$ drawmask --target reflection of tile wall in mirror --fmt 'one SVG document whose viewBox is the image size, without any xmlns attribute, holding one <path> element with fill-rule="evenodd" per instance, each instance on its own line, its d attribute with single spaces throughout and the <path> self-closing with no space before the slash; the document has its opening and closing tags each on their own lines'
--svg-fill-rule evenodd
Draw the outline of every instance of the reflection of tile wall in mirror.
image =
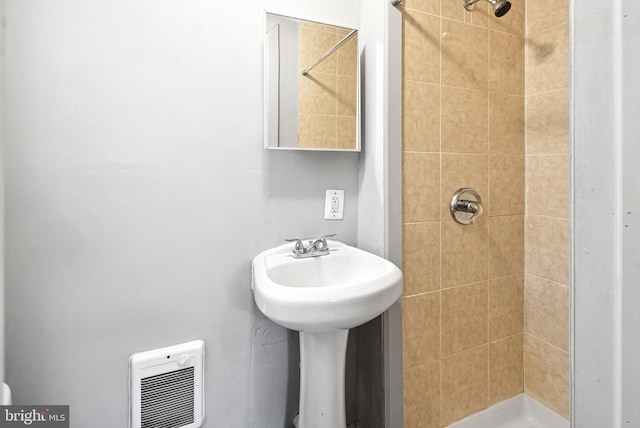
<svg viewBox="0 0 640 428">
<path fill-rule="evenodd" d="M 278 86 L 276 90 L 265 91 L 266 100 L 265 125 L 268 132 L 265 147 L 269 148 L 337 150 L 359 150 L 358 115 L 359 102 L 358 53 L 358 40 L 357 33 L 348 38 L 354 30 L 271 14 L 267 14 L 267 30 L 277 22 L 282 29 L 294 24 L 293 31 L 281 30 L 277 56 L 268 51 L 274 47 L 265 45 L 265 65 L 275 57 L 279 57 Z M 265 69 L 266 77 L 274 71 L 272 66 L 269 70 Z M 301 73 L 311 67 L 305 75 Z M 275 124 L 273 117 L 279 118 Z M 270 111 L 275 108 L 278 114 Z"/>
<path fill-rule="evenodd" d="M 357 73 L 357 36 L 354 36 L 307 74 L 299 77 L 299 92 L 298 99 L 299 111 L 298 146 L 306 148 L 343 149 L 356 149 Z M 299 28 L 299 46 L 300 70 L 305 69 L 347 36 L 351 30 L 312 23 L 306 23 Z"/>
</svg>

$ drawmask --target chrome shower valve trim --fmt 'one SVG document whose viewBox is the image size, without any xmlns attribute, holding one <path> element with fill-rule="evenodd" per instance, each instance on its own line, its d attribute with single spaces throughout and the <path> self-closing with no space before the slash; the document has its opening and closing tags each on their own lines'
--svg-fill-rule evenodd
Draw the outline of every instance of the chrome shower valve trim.
<svg viewBox="0 0 640 428">
<path fill-rule="evenodd" d="M 459 188 L 454 194 L 450 203 L 450 213 L 452 217 L 457 223 L 465 225 L 473 224 L 478 217 L 482 215 L 483 211 L 482 201 L 478 193 L 474 190 L 470 188 Z M 463 199 L 463 197 L 469 198 L 471 199 Z"/>
</svg>

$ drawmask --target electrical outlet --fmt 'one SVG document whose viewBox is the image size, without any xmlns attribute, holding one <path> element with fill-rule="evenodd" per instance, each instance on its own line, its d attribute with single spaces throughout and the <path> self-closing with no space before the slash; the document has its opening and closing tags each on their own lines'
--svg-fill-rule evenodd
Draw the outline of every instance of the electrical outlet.
<svg viewBox="0 0 640 428">
<path fill-rule="evenodd" d="M 344 190 L 326 190 L 325 207 L 325 214 L 324 218 L 327 220 L 342 220 L 344 211 Z"/>
</svg>

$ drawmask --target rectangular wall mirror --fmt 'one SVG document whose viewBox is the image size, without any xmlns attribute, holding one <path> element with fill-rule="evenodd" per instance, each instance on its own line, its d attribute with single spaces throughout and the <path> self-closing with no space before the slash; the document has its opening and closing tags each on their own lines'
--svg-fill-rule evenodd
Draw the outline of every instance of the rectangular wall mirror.
<svg viewBox="0 0 640 428">
<path fill-rule="evenodd" d="M 360 75 L 358 35 L 356 30 L 279 15 L 266 13 L 266 31 L 264 43 L 265 113 L 265 149 L 342 151 L 360 151 Z"/>
</svg>

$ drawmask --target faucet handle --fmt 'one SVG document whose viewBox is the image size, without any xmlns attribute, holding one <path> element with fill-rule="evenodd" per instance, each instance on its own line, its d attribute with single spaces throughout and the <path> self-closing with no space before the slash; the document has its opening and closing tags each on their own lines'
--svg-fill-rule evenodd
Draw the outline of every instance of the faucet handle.
<svg viewBox="0 0 640 428">
<path fill-rule="evenodd" d="M 476 221 L 475 220 L 483 214 L 483 206 L 481 202 L 482 201 L 470 201 L 470 206 L 471 204 L 472 208 L 469 212 L 472 214 L 468 221 L 472 224 Z"/>
<path fill-rule="evenodd" d="M 328 245 L 326 239 L 327 238 L 335 237 L 337 233 L 332 233 L 334 234 L 324 235 L 322 236 L 318 239 L 314 241 L 312 245 L 318 250 L 328 250 Z"/>
<path fill-rule="evenodd" d="M 285 239 L 286 242 L 295 242 L 294 248 L 293 252 L 297 254 L 303 254 L 305 251 L 304 245 L 301 239 L 299 238 L 288 238 L 290 239 Z"/>
</svg>

